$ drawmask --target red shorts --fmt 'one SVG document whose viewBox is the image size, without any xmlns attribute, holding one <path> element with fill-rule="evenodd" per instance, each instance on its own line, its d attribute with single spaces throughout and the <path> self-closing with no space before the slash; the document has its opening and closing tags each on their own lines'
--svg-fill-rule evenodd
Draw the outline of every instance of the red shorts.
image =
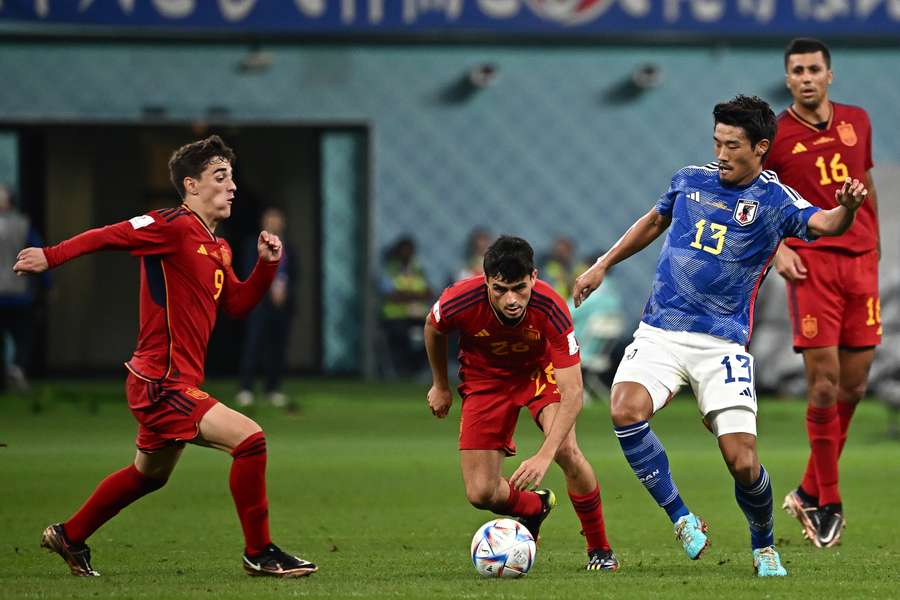
<svg viewBox="0 0 900 600">
<path fill-rule="evenodd" d="M 511 456 L 517 452 L 513 437 L 521 407 L 528 407 L 536 424 L 540 429 L 539 414 L 546 406 L 559 402 L 560 396 L 551 364 L 544 369 L 538 369 L 527 378 L 478 380 L 463 381 L 458 388 L 462 401 L 459 441 L 459 450 L 500 450 Z"/>
<path fill-rule="evenodd" d="M 126 382 L 126 395 L 133 414 L 139 424 L 135 442 L 138 449 L 144 452 L 152 453 L 173 445 L 181 445 L 196 438 L 199 434 L 199 424 L 204 414 L 219 402 L 215 398 L 199 389 L 175 382 L 167 382 L 163 384 L 152 383 L 142 379 L 129 372 Z"/>
<path fill-rule="evenodd" d="M 881 343 L 882 330 L 878 284 L 878 257 L 875 251 L 859 255 L 848 255 L 837 252 L 804 248 L 795 248 L 808 269 L 807 279 L 787 284 L 788 300 L 793 329 L 793 342 L 795 349 L 837 346 L 851 348 L 873 347 Z"/>
</svg>

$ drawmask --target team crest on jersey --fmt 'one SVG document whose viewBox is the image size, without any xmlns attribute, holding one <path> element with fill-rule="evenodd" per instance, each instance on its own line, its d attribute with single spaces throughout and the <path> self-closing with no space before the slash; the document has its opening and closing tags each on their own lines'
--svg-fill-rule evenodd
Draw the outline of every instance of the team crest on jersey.
<svg viewBox="0 0 900 600">
<path fill-rule="evenodd" d="M 803 317 L 801 324 L 801 332 L 803 336 L 809 339 L 815 338 L 818 335 L 817 320 L 818 319 L 808 314 Z"/>
<path fill-rule="evenodd" d="M 605 11 L 613 4 L 613 0 L 524 0 L 535 14 L 542 18 L 569 25 L 579 24 L 592 20 Z"/>
<path fill-rule="evenodd" d="M 231 264 L 231 255 L 229 251 L 223 246 L 221 246 L 221 254 L 223 265 L 228 268 Z"/>
<path fill-rule="evenodd" d="M 843 144 L 850 147 L 855 146 L 858 140 L 855 130 L 852 123 L 847 123 L 842 121 L 837 127 L 838 134 Z"/>
<path fill-rule="evenodd" d="M 754 222 L 757 216 L 759 206 L 759 202 L 755 200 L 743 199 L 739 199 L 734 210 L 733 217 L 741 226 L 747 226 Z"/>
<path fill-rule="evenodd" d="M 530 326 L 524 331 L 523 335 L 524 339 L 528 341 L 536 341 L 541 339 L 541 335 L 539 331 Z"/>
</svg>

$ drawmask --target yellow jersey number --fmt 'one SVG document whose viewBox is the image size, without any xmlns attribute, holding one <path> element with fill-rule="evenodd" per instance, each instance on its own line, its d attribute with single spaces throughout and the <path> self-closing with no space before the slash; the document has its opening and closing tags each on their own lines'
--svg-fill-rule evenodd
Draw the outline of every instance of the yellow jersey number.
<svg viewBox="0 0 900 600">
<path fill-rule="evenodd" d="M 710 240 L 717 242 L 715 246 L 704 245 L 701 241 L 704 235 L 707 223 L 706 219 L 700 219 L 695 225 L 697 232 L 694 240 L 690 245 L 691 247 L 702 250 L 711 254 L 716 255 L 720 254 L 723 249 L 727 230 L 727 226 L 716 223 L 709 223 L 709 228 L 711 233 Z"/>
<path fill-rule="evenodd" d="M 522 353 L 527 352 L 531 349 L 528 344 L 521 342 L 510 343 L 507 341 L 491 342 L 491 352 L 495 355 L 502 356 L 509 355 L 511 352 L 516 353 Z"/>
<path fill-rule="evenodd" d="M 216 288 L 216 291 L 214 295 L 214 299 L 217 300 L 221 294 L 223 289 L 224 283 L 224 273 L 221 269 L 217 269 L 214 274 L 214 284 Z"/>
<path fill-rule="evenodd" d="M 819 156 L 814 164 L 820 170 L 820 185 L 829 185 L 833 183 L 841 183 L 848 179 L 849 175 L 849 171 L 847 166 L 841 162 L 841 154 L 836 152 L 827 164 L 824 156 Z"/>
</svg>

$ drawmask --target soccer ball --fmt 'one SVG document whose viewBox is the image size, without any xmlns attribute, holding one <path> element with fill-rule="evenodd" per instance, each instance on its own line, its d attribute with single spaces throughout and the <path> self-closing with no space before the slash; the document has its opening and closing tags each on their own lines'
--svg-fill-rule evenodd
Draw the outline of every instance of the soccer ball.
<svg viewBox="0 0 900 600">
<path fill-rule="evenodd" d="M 476 531 L 471 544 L 471 556 L 474 565 L 479 574 L 485 577 L 493 577 L 516 578 L 524 576 L 532 566 L 536 555 L 536 548 L 533 536 L 524 525 L 511 519 L 503 518 L 487 522 Z"/>
</svg>

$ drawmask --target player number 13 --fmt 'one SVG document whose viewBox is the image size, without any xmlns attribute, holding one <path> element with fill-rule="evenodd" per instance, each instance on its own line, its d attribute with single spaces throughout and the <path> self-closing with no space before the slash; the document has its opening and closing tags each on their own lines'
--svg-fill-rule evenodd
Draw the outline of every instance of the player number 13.
<svg viewBox="0 0 900 600">
<path fill-rule="evenodd" d="M 690 245 L 691 247 L 702 250 L 711 254 L 716 255 L 720 254 L 724 248 L 725 235 L 727 231 L 727 226 L 716 223 L 709 223 L 711 234 L 710 239 L 716 242 L 715 246 L 708 246 L 701 243 L 707 223 L 706 219 L 702 219 L 695 223 L 695 227 L 697 231 L 694 241 Z"/>
</svg>

